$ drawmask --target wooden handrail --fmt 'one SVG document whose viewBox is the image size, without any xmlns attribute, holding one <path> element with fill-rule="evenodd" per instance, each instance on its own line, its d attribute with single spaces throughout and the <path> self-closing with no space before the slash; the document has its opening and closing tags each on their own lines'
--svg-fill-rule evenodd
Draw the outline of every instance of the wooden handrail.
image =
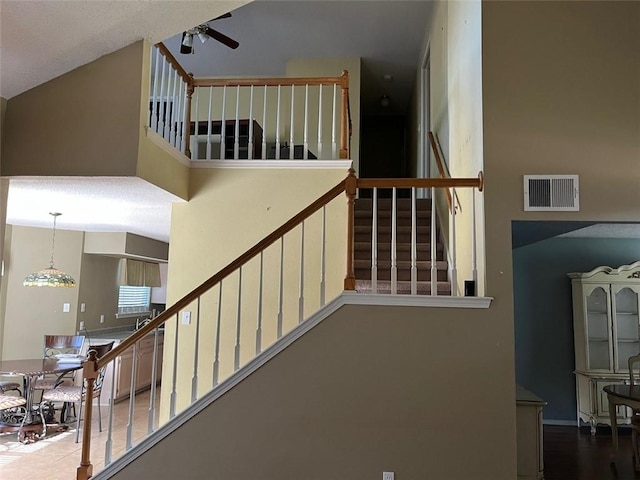
<svg viewBox="0 0 640 480">
<path fill-rule="evenodd" d="M 183 67 L 179 63 L 167 48 L 162 42 L 156 43 L 156 46 L 160 52 L 176 70 L 183 79 L 188 86 L 193 86 L 193 77 L 185 71 Z"/>
<path fill-rule="evenodd" d="M 226 87 L 274 86 L 294 86 L 317 85 L 343 85 L 343 76 L 337 77 L 291 77 L 269 78 L 262 78 L 258 77 L 252 78 L 194 78 L 193 82 L 195 87 Z"/>
<path fill-rule="evenodd" d="M 208 279 L 143 327 L 138 330 L 102 357 L 97 360 L 97 369 L 101 368 L 119 356 L 126 350 L 180 311 L 236 270 L 279 239 L 336 197 L 345 190 L 345 180 L 343 180 L 273 232 Z"/>
<path fill-rule="evenodd" d="M 440 188 L 463 187 L 474 187 L 482 191 L 483 187 L 483 175 L 481 171 L 477 177 L 465 178 L 403 178 L 387 179 L 377 178 L 357 179 L 357 188 L 409 188 L 413 187 L 418 188 L 428 188 L 433 187 Z"/>
</svg>

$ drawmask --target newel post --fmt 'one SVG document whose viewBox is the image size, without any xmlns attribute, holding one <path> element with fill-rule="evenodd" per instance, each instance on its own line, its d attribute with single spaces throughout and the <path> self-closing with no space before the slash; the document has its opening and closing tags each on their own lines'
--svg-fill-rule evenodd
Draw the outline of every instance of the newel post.
<svg viewBox="0 0 640 480">
<path fill-rule="evenodd" d="M 349 76 L 347 70 L 343 70 L 341 77 L 341 98 L 342 102 L 341 117 L 342 120 L 341 125 L 340 150 L 339 155 L 341 160 L 349 158 L 348 141 L 350 121 L 349 114 Z"/>
<path fill-rule="evenodd" d="M 193 95 L 195 89 L 193 81 L 193 74 L 189 72 L 188 76 L 189 80 L 187 83 L 187 96 L 185 116 L 185 130 L 184 134 L 185 144 L 185 155 L 191 160 L 190 140 L 191 120 L 192 94 Z"/>
<path fill-rule="evenodd" d="M 345 192 L 347 196 L 348 202 L 347 235 L 347 267 L 346 276 L 344 282 L 344 289 L 350 291 L 355 290 L 354 252 L 354 223 L 355 199 L 357 191 L 357 181 L 354 168 L 349 168 L 349 174 L 345 181 Z"/>
<path fill-rule="evenodd" d="M 83 422 L 82 438 L 81 461 L 80 465 L 77 469 L 77 480 L 87 480 L 92 476 L 93 468 L 90 459 L 91 425 L 94 383 L 98 375 L 97 358 L 95 350 L 90 350 L 89 355 L 83 366 L 83 381 L 86 382 L 85 389 L 85 412 Z M 79 416 L 82 413 L 78 412 Z"/>
</svg>

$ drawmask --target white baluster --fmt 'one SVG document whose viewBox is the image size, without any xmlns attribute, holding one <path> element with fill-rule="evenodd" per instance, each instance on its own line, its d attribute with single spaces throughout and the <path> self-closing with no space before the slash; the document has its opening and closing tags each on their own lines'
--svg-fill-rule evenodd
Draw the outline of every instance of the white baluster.
<svg viewBox="0 0 640 480">
<path fill-rule="evenodd" d="M 304 116 L 304 127 L 303 150 L 303 159 L 306 160 L 308 159 L 308 111 L 309 91 L 309 87 L 308 83 L 305 87 L 305 93 Z"/>
<path fill-rule="evenodd" d="M 294 137 L 294 113 L 295 91 L 295 87 L 293 84 L 291 87 L 291 107 L 290 130 L 290 140 L 289 159 L 294 159 L 294 144 L 295 146 Z"/>
<path fill-rule="evenodd" d="M 163 109 L 162 118 L 163 116 L 163 130 L 161 134 L 166 141 L 169 141 L 170 118 L 171 102 L 171 93 L 173 76 L 172 75 L 171 65 L 169 64 L 167 68 L 167 80 L 166 91 L 164 96 Z"/>
<path fill-rule="evenodd" d="M 183 122 L 184 115 L 183 106 L 183 95 L 186 95 L 186 84 L 182 81 L 181 77 L 178 77 L 178 92 L 176 100 L 177 105 L 175 119 L 175 128 L 174 141 L 173 146 L 177 149 L 181 149 L 181 130 Z"/>
<path fill-rule="evenodd" d="M 301 227 L 301 244 L 300 253 L 300 269 L 299 292 L 299 324 L 304 320 L 304 244 L 305 228 L 305 224 L 302 220 Z"/>
<path fill-rule="evenodd" d="M 253 120 L 253 107 L 254 91 L 254 87 L 252 84 L 250 87 L 250 95 L 249 118 L 249 127 L 248 150 L 248 154 L 247 159 L 252 160 L 253 158 L 253 146 L 254 144 L 253 139 L 254 135 Z"/>
<path fill-rule="evenodd" d="M 186 144 L 185 145 L 186 137 L 186 129 L 189 124 L 190 120 L 186 118 L 187 114 L 187 89 L 188 85 L 183 81 L 182 83 L 183 87 L 183 91 L 181 97 L 181 106 L 180 127 L 179 131 L 180 143 L 179 141 L 180 148 L 179 148 L 182 153 L 185 153 L 186 149 L 185 150 Z"/>
<path fill-rule="evenodd" d="M 327 205 L 323 206 L 322 227 L 322 235 L 321 258 L 321 268 L 320 291 L 320 306 L 325 306 L 326 274 L 326 206 Z"/>
<path fill-rule="evenodd" d="M 213 104 L 212 106 L 213 98 L 213 88 L 212 85 L 209 89 L 209 104 L 207 120 L 207 130 L 206 159 L 211 161 L 212 157 L 212 114 Z"/>
<path fill-rule="evenodd" d="M 170 396 L 170 410 L 169 417 L 172 418 L 175 416 L 176 411 L 177 387 L 177 375 L 178 353 L 179 322 L 179 311 L 176 314 L 175 330 L 174 351 L 173 365 L 172 388 Z"/>
<path fill-rule="evenodd" d="M 478 284 L 477 265 L 477 251 L 476 218 L 476 191 L 473 187 L 471 191 L 472 199 L 472 226 L 471 230 L 472 238 L 472 250 L 471 254 L 472 272 L 472 279 L 474 283 L 477 295 Z"/>
<path fill-rule="evenodd" d="M 154 331 L 154 342 L 152 368 L 150 398 L 150 403 L 148 413 L 148 434 L 151 434 L 154 430 L 154 426 L 156 406 L 156 394 L 157 372 L 158 347 L 159 339 L 159 328 L 157 327 Z"/>
<path fill-rule="evenodd" d="M 199 100 L 199 96 L 200 88 L 196 88 L 194 94 L 195 92 L 195 97 L 193 101 L 195 101 L 194 117 L 194 134 L 190 137 L 191 145 L 191 160 L 199 159 Z M 190 120 L 187 127 L 190 128 Z"/>
<path fill-rule="evenodd" d="M 318 114 L 318 131 L 317 135 L 318 139 L 318 158 L 323 159 L 323 147 L 322 143 L 323 137 L 323 85 L 320 85 L 319 88 Z"/>
<path fill-rule="evenodd" d="M 336 113 L 337 105 L 337 86 L 335 83 L 333 86 L 333 94 L 332 117 L 332 159 L 338 159 L 337 150 L 337 139 L 336 141 L 337 133 Z"/>
<path fill-rule="evenodd" d="M 219 384 L 219 362 L 220 344 L 221 322 L 222 298 L 222 289 L 223 285 L 221 280 L 219 287 L 219 293 L 217 313 L 216 335 L 214 353 L 213 376 L 212 386 L 215 387 Z"/>
<path fill-rule="evenodd" d="M 115 387 L 116 370 L 115 359 L 111 363 L 112 372 L 111 393 L 109 403 L 109 417 L 107 435 L 107 439 L 105 445 L 105 466 L 109 465 L 111 462 L 113 446 L 113 427 L 114 409 Z"/>
<path fill-rule="evenodd" d="M 236 101 L 235 118 L 234 141 L 234 159 L 239 159 L 239 111 L 240 91 L 240 87 L 238 84 L 236 92 Z"/>
<path fill-rule="evenodd" d="M 376 294 L 378 291 L 377 279 L 378 261 L 378 223 L 377 196 L 378 192 L 376 187 L 374 186 L 372 196 L 372 217 L 371 260 L 372 258 L 371 267 L 371 283 L 372 293 Z"/>
<path fill-rule="evenodd" d="M 236 342 L 234 352 L 234 371 L 237 371 L 239 369 L 240 361 L 240 341 L 241 327 L 242 289 L 242 265 L 239 269 L 238 284 L 238 301 L 237 308 L 236 331 Z"/>
<path fill-rule="evenodd" d="M 451 211 L 451 247 L 452 257 L 451 280 L 451 296 L 457 296 L 458 292 L 457 285 L 456 242 L 456 197 L 455 188 L 452 188 L 451 191 L 452 202 Z"/>
<path fill-rule="evenodd" d="M 160 58 L 161 56 L 159 48 L 155 47 L 155 49 L 154 82 L 153 80 L 152 99 L 152 103 L 149 124 L 151 130 L 155 132 L 158 124 L 157 120 L 158 100 L 158 91 L 160 63 Z"/>
<path fill-rule="evenodd" d="M 263 295 L 263 266 L 264 262 L 263 257 L 263 251 L 261 251 L 260 254 L 259 285 L 258 296 L 257 328 L 256 333 L 256 356 L 261 353 L 262 325 L 262 317 Z"/>
<path fill-rule="evenodd" d="M 280 267 L 279 290 L 278 305 L 279 307 L 277 319 L 277 337 L 278 339 L 282 337 L 283 321 L 283 310 L 284 280 L 284 237 L 281 237 Z"/>
<path fill-rule="evenodd" d="M 417 295 L 417 238 L 416 240 L 417 232 L 416 205 L 416 190 L 414 186 L 411 189 L 411 295 Z"/>
<path fill-rule="evenodd" d="M 179 79 L 177 71 L 174 68 L 173 73 L 172 89 L 171 98 L 171 110 L 170 121 L 169 136 L 168 141 L 171 145 L 175 145 L 176 120 L 177 112 L 177 102 L 178 88 Z"/>
<path fill-rule="evenodd" d="M 227 90 L 226 84 L 223 88 L 222 110 L 221 115 L 221 134 L 220 155 L 220 159 L 226 159 L 226 119 L 225 114 L 226 110 Z"/>
<path fill-rule="evenodd" d="M 282 86 L 278 85 L 277 92 L 277 96 L 276 119 L 276 142 L 275 149 L 276 147 L 275 158 L 276 160 L 280 159 L 280 113 L 281 91 L 281 87 Z"/>
<path fill-rule="evenodd" d="M 436 226 L 436 194 L 435 187 L 431 187 L 431 217 L 430 240 L 430 248 L 431 252 L 430 256 L 431 266 L 431 296 L 438 296 L 437 279 L 437 249 Z"/>
<path fill-rule="evenodd" d="M 164 131 L 165 120 L 164 118 L 165 102 L 163 99 L 165 88 L 165 82 L 167 59 L 162 55 L 162 69 L 161 82 L 158 101 L 158 122 L 156 127 L 155 132 L 162 136 Z"/>
<path fill-rule="evenodd" d="M 266 160 L 266 155 L 267 145 L 266 141 L 267 121 L 267 91 L 268 89 L 266 84 L 264 87 L 263 111 L 262 128 L 263 126 L 262 135 L 262 145 L 261 158 Z"/>
<path fill-rule="evenodd" d="M 128 421 L 126 431 L 126 443 L 125 450 L 127 451 L 131 449 L 132 445 L 132 441 L 134 417 L 135 396 L 137 373 L 138 341 L 133 346 L 133 352 L 131 372 L 131 378 L 129 398 L 129 402 Z"/>
<path fill-rule="evenodd" d="M 396 187 L 392 187 L 392 191 L 391 234 L 391 294 L 397 294 L 397 211 L 397 194 Z"/>
<path fill-rule="evenodd" d="M 198 362 L 199 350 L 200 316 L 200 296 L 197 300 L 196 316 L 194 354 L 194 363 L 192 380 L 191 403 L 195 402 L 197 398 L 198 376 Z"/>
</svg>

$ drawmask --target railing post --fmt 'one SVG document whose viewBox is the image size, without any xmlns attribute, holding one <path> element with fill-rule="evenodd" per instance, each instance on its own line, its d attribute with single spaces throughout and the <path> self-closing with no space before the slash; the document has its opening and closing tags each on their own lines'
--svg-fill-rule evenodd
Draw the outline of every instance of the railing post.
<svg viewBox="0 0 640 480">
<path fill-rule="evenodd" d="M 91 425 L 94 384 L 98 375 L 97 358 L 95 350 L 90 350 L 89 355 L 83 366 L 83 373 L 84 381 L 86 381 L 84 422 L 82 436 L 81 461 L 80 465 L 77 469 L 77 480 L 87 480 L 93 475 L 93 468 L 90 459 Z M 78 411 L 78 416 L 82 413 Z"/>
<path fill-rule="evenodd" d="M 191 124 L 191 116 L 192 96 L 195 90 L 193 82 L 193 73 L 188 73 L 189 80 L 187 83 L 187 98 L 185 112 L 184 142 L 185 146 L 185 156 L 191 160 L 190 136 Z"/>
<path fill-rule="evenodd" d="M 350 291 L 355 290 L 354 252 L 354 235 L 355 199 L 357 191 L 357 181 L 354 168 L 349 168 L 349 174 L 345 181 L 345 190 L 348 200 L 347 236 L 347 268 L 346 277 L 344 283 L 344 289 Z"/>
<path fill-rule="evenodd" d="M 347 70 L 343 70 L 341 77 L 341 95 L 342 99 L 341 118 L 341 126 L 340 149 L 339 155 L 340 159 L 346 159 L 349 157 L 348 142 L 349 118 L 348 106 L 349 100 L 349 78 Z"/>
</svg>

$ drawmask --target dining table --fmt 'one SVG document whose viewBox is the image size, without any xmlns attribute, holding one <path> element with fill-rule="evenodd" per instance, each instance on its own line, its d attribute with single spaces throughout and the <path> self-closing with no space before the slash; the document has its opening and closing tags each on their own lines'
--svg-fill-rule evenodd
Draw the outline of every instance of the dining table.
<svg viewBox="0 0 640 480">
<path fill-rule="evenodd" d="M 23 391 L 26 402 L 24 406 L 15 408 L 22 411 L 0 411 L 0 433 L 18 431 L 18 440 L 23 443 L 30 443 L 45 436 L 47 431 L 60 431 L 65 430 L 69 427 L 61 423 L 47 422 L 38 402 L 35 402 L 35 382 L 39 377 L 50 374 L 61 375 L 83 368 L 83 358 L 53 358 L 22 359 L 18 360 L 0 360 L 0 376 L 20 376 L 23 380 Z"/>
</svg>

